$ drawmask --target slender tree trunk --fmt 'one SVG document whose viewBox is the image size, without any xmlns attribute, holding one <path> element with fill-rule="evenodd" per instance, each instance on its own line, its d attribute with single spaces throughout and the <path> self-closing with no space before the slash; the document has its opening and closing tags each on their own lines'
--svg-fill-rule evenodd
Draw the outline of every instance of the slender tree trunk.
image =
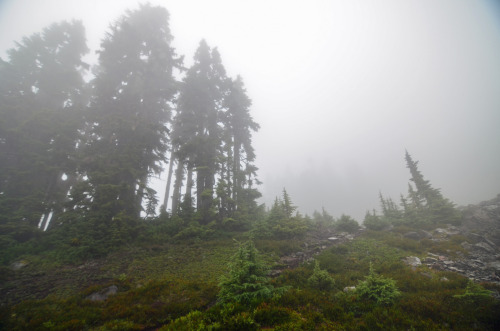
<svg viewBox="0 0 500 331">
<path fill-rule="evenodd" d="M 172 150 L 170 157 L 169 168 L 167 177 L 167 181 L 165 189 L 165 195 L 164 197 L 163 208 L 166 213 L 167 209 L 170 192 L 171 182 L 173 171 L 175 161 L 174 150 Z"/>
<path fill-rule="evenodd" d="M 233 193 L 232 191 L 233 196 L 232 197 L 234 201 L 235 205 L 235 209 L 237 209 L 238 205 L 238 193 L 240 190 L 241 186 L 241 182 L 240 175 L 241 177 L 240 162 L 240 150 L 241 144 L 235 138 L 234 145 L 234 149 L 233 156 L 234 154 L 233 165 Z"/>
<path fill-rule="evenodd" d="M 177 214 L 180 201 L 180 197 L 182 184 L 184 179 L 184 161 L 179 159 L 175 176 L 175 180 L 173 192 L 172 203 L 172 215 L 173 215 Z"/>
<path fill-rule="evenodd" d="M 136 217 L 139 218 L 141 213 L 142 208 L 142 204 L 144 193 L 144 189 L 146 188 L 147 184 L 147 175 L 144 175 L 143 178 L 139 179 L 139 182 L 136 194 L 135 195 L 134 208 L 134 212 Z"/>
<path fill-rule="evenodd" d="M 192 198 L 193 177 L 193 167 L 188 162 L 187 171 L 187 180 L 186 184 L 185 201 L 189 200 L 189 202 Z"/>
<path fill-rule="evenodd" d="M 196 182 L 196 202 L 197 210 L 200 211 L 202 210 L 202 194 L 205 188 L 205 171 L 207 170 L 200 168 L 202 167 L 198 167 L 197 171 Z"/>
</svg>

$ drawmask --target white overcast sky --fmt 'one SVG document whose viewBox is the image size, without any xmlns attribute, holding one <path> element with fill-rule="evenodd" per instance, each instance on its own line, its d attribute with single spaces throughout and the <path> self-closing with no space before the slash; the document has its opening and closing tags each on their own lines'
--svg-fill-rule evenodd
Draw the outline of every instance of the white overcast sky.
<svg viewBox="0 0 500 331">
<path fill-rule="evenodd" d="M 345 212 L 361 221 L 366 210 L 378 207 L 378 191 L 399 201 L 400 193 L 406 194 L 409 175 L 404 162 L 405 148 L 418 161 L 425 177 L 447 197 L 461 206 L 495 197 L 500 191 L 500 3 L 494 0 L 459 0 L 303 1 L 173 0 L 149 2 L 164 6 L 171 14 L 170 26 L 174 37 L 173 45 L 189 64 L 199 41 L 204 37 L 211 47 L 218 47 L 229 75 L 242 75 L 253 103 L 252 114 L 262 128 L 254 137 L 263 201 L 270 204 L 285 186 L 300 211 L 309 214 L 324 207 L 336 217 Z M 109 24 L 122 15 L 125 10 L 138 8 L 138 0 L 109 1 L 99 0 L 0 0 L 0 57 L 6 59 L 5 52 L 24 36 L 37 32 L 51 23 L 63 20 L 81 19 L 86 27 L 89 47 L 95 52 Z"/>
</svg>

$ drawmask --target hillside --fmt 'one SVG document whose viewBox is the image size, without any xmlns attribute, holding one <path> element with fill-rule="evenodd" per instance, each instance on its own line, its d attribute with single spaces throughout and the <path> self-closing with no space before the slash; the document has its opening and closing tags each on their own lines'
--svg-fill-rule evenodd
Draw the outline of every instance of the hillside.
<svg viewBox="0 0 500 331">
<path fill-rule="evenodd" d="M 338 221 L 329 224 L 309 221 L 305 232 L 295 235 L 253 239 L 264 263 L 272 268 L 268 273 L 272 278 L 269 283 L 276 287 L 286 287 L 284 294 L 250 304 L 220 304 L 217 300 L 220 278 L 228 272 L 227 264 L 242 242 L 248 240 L 250 231 L 223 232 L 156 243 L 142 242 L 113 252 L 103 258 L 85 260 L 75 264 L 58 262 L 45 252 L 27 255 L 2 269 L 2 329 L 34 329 L 66 330 L 73 329 L 106 330 L 117 329 L 126 330 L 153 329 L 172 330 L 187 329 L 272 329 L 276 330 L 389 329 L 462 330 L 471 329 L 496 330 L 500 322 L 498 247 L 487 227 L 497 221 L 498 203 L 498 199 L 464 209 L 463 226 L 448 226 L 425 230 L 420 228 L 393 225 L 381 230 L 360 229 L 349 232 L 338 230 Z M 394 280 L 400 294 L 391 304 L 380 304 L 369 298 L 361 296 L 354 288 L 368 276 L 370 263 L 377 275 Z M 314 272 L 314 260 L 333 280 L 333 284 L 324 288 L 313 285 L 309 280 Z M 467 276 L 481 282 L 482 287 L 471 288 Z M 478 215 L 483 215 L 482 222 L 475 222 L 474 230 L 470 225 Z"/>
</svg>

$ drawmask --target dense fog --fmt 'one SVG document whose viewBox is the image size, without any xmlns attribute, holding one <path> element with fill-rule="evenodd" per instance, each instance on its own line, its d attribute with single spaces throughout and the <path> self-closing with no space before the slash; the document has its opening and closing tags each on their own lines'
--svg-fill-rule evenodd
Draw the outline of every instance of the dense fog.
<svg viewBox="0 0 500 331">
<path fill-rule="evenodd" d="M 410 175 L 404 161 L 405 148 L 417 160 L 424 176 L 449 199 L 460 205 L 479 202 L 493 197 L 500 192 L 500 80 L 500 5 L 494 1 L 355 1 L 150 1 L 165 7 L 170 12 L 170 27 L 174 38 L 172 45 L 188 66 L 201 38 L 219 50 L 229 75 L 242 75 L 252 104 L 251 112 L 254 119 L 262 127 L 253 136 L 259 178 L 263 183 L 259 188 L 263 195 L 262 201 L 269 205 L 284 187 L 301 212 L 310 214 L 323 207 L 336 217 L 345 212 L 361 221 L 366 209 L 378 208 L 378 191 L 397 200 L 401 193 L 406 194 Z M 107 26 L 127 9 L 138 8 L 138 1 L 11 1 L 0 2 L 0 57 L 6 59 L 6 50 L 15 46 L 14 42 L 60 20 L 80 19 L 85 25 L 90 52 L 86 60 L 92 63 Z M 165 174 L 157 180 L 158 192 L 163 195 Z"/>
</svg>

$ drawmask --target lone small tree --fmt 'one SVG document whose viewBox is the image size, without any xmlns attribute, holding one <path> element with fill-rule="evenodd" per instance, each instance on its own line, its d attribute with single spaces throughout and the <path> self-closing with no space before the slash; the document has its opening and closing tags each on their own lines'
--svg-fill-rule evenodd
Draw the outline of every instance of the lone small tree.
<svg viewBox="0 0 500 331">
<path fill-rule="evenodd" d="M 319 265 L 319 263 L 316 259 L 315 264 L 315 265 L 312 276 L 308 278 L 308 284 L 312 287 L 318 289 L 322 291 L 326 291 L 331 290 L 335 283 L 335 281 L 326 270 L 322 270 Z"/>
<path fill-rule="evenodd" d="M 370 264 L 370 270 L 368 276 L 366 276 L 364 281 L 360 281 L 359 285 L 357 286 L 356 291 L 360 296 L 360 297 L 375 301 L 376 305 L 388 305 L 392 304 L 401 293 L 397 288 L 395 280 L 376 274 L 371 263 Z"/>
<path fill-rule="evenodd" d="M 269 278 L 267 275 L 268 267 L 263 263 L 257 250 L 252 240 L 240 245 L 229 266 L 229 275 L 223 276 L 219 285 L 221 289 L 218 295 L 219 302 L 222 303 L 234 302 L 247 305 L 251 304 L 255 304 L 272 297 L 277 294 L 283 293 L 286 289 L 285 287 L 275 288 L 269 283 Z"/>
</svg>

